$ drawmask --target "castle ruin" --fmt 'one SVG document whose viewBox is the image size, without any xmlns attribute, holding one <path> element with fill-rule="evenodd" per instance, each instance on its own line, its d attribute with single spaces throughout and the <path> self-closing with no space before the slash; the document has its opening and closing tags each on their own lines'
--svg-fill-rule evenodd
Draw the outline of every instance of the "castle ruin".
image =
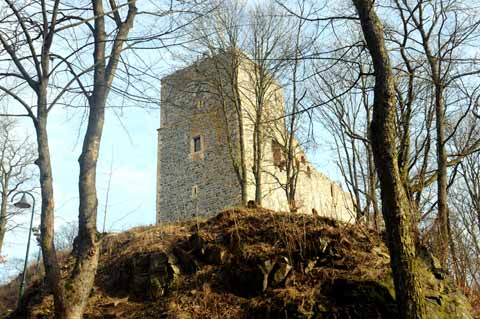
<svg viewBox="0 0 480 319">
<path fill-rule="evenodd" d="M 256 65 L 241 53 L 233 60 L 230 52 L 206 57 L 161 79 L 161 117 L 158 132 L 158 144 L 156 218 L 158 223 L 214 214 L 228 207 L 240 206 L 242 202 L 240 185 L 234 165 L 238 165 L 241 156 L 245 164 L 247 180 L 245 188 L 247 200 L 255 200 L 255 181 L 252 169 L 254 163 L 253 144 L 253 132 L 255 121 L 255 91 L 252 73 Z M 282 88 L 272 80 L 265 105 L 262 126 L 262 206 L 276 211 L 294 211 L 308 214 L 315 213 L 345 221 L 354 221 L 353 203 L 350 195 L 343 191 L 341 187 L 316 170 L 306 158 L 299 144 L 295 153 L 298 174 L 294 208 L 288 203 L 285 190 L 282 186 L 285 182 L 285 154 L 282 147 L 287 132 Z M 240 135 L 243 139 L 243 145 L 239 146 Z M 238 149 L 242 146 L 243 153 Z"/>
</svg>

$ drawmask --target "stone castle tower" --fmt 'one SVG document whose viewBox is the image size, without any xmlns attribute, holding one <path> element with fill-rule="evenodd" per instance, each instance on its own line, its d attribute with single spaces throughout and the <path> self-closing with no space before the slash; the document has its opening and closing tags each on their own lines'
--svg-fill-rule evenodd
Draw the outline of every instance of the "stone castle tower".
<svg viewBox="0 0 480 319">
<path fill-rule="evenodd" d="M 168 75 L 161 80 L 161 120 L 158 132 L 157 193 L 157 223 L 213 214 L 225 208 L 241 205 L 241 189 L 234 166 L 238 165 L 241 154 L 238 147 L 241 135 L 243 139 L 243 154 L 247 175 L 246 193 L 248 201 L 255 199 L 255 182 L 252 170 L 254 161 L 253 150 L 253 131 L 255 115 L 255 89 L 252 74 L 256 64 L 242 54 L 223 53 L 212 57 L 205 57 L 188 67 Z M 285 192 L 281 186 L 285 179 L 282 141 L 285 137 L 284 109 L 282 88 L 272 80 L 266 99 L 263 123 L 273 123 L 263 127 L 262 190 L 262 206 L 278 211 L 290 211 Z M 297 153 L 297 163 L 300 168 L 298 176 L 295 204 L 298 212 L 311 213 L 314 209 L 318 214 L 347 221 L 354 220 L 353 205 L 350 195 L 314 168 L 300 149 Z"/>
</svg>

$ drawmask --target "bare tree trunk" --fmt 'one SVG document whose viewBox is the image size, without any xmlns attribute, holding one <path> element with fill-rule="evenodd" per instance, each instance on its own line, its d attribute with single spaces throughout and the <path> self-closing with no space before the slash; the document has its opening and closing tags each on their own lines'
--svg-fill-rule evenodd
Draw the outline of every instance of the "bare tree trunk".
<svg viewBox="0 0 480 319">
<path fill-rule="evenodd" d="M 254 137 L 253 152 L 254 150 L 254 164 L 253 169 L 255 181 L 255 201 L 257 205 L 262 206 L 262 152 L 262 147 L 263 143 L 261 121 L 262 123 L 263 101 L 257 101 L 257 106 L 255 118 Z M 262 100 L 264 99 L 259 99 L 257 96 L 257 100 Z"/>
<path fill-rule="evenodd" d="M 39 168 L 40 176 L 40 184 L 42 201 L 41 210 L 41 245 L 47 283 L 53 293 L 56 318 L 65 318 L 66 307 L 61 279 L 60 271 L 54 245 L 54 202 L 53 181 L 47 129 L 47 120 L 46 107 L 40 107 L 46 104 L 46 87 L 41 87 L 38 100 L 39 107 L 37 119 L 35 123 L 38 151 L 38 158 L 36 162 Z"/>
<path fill-rule="evenodd" d="M 2 192 L 1 196 L 0 217 L 0 257 L 2 251 L 3 243 L 6 231 L 7 221 L 7 212 L 8 200 L 7 191 L 4 186 Z"/>
<path fill-rule="evenodd" d="M 386 226 L 391 263 L 400 318 L 427 318 L 424 297 L 418 277 L 414 237 L 411 230 L 410 215 L 410 207 L 400 175 L 395 139 L 395 95 L 394 80 L 389 57 L 384 41 L 383 26 L 374 9 L 372 0 L 353 0 L 359 16 L 364 36 L 374 65 L 375 75 L 375 81 L 373 115 L 371 126 L 371 137 L 375 163 L 381 186 L 382 210 Z"/>
<path fill-rule="evenodd" d="M 442 83 L 435 83 L 435 102 L 436 124 L 437 142 L 436 140 L 437 158 L 437 204 L 438 208 L 437 223 L 437 229 L 438 235 L 436 239 L 436 246 L 438 250 L 437 255 L 441 264 L 445 268 L 447 268 L 447 264 L 449 245 L 448 225 L 449 223 L 448 219 L 447 188 L 448 184 L 447 165 L 447 155 L 444 140 L 445 142 L 445 109 L 442 86 Z"/>
<path fill-rule="evenodd" d="M 107 63 L 106 52 L 106 41 L 107 37 L 105 25 L 105 15 L 102 0 L 92 0 L 95 19 L 94 37 L 95 41 L 94 58 L 95 63 L 92 95 L 88 98 L 89 106 L 89 117 L 81 154 L 79 158 L 80 173 L 79 178 L 79 225 L 78 244 L 75 250 L 76 261 L 71 278 L 72 283 L 71 288 L 66 290 L 66 297 L 68 305 L 65 318 L 72 319 L 81 319 L 95 278 L 99 255 L 99 244 L 97 234 L 97 212 L 98 204 L 96 184 L 96 171 L 105 117 L 105 110 L 108 93 L 114 77 L 124 42 L 132 26 L 136 13 L 136 1 L 130 1 L 128 14 L 124 22 L 117 16 L 116 21 L 118 28 L 118 33 L 112 45 L 110 57 Z"/>
<path fill-rule="evenodd" d="M 460 269 L 458 260 L 458 256 L 455 241 L 453 237 L 451 221 L 449 215 L 448 217 L 448 235 L 450 246 L 449 244 L 451 258 L 452 256 L 453 271 L 457 285 L 461 286 L 465 285 L 464 284 L 460 278 L 462 277 L 460 273 Z M 448 211 L 449 214 L 450 215 L 450 211 Z"/>
<path fill-rule="evenodd" d="M 245 144 L 244 121 L 244 111 L 242 107 L 242 102 L 238 76 L 239 68 L 239 60 L 240 58 L 236 49 L 232 49 L 231 66 L 232 77 L 230 85 L 232 86 L 235 111 L 238 118 L 238 125 L 239 135 L 238 133 L 239 142 L 238 146 L 239 148 L 240 162 L 238 165 L 239 172 L 237 174 L 238 181 L 240 185 L 241 191 L 241 201 L 243 206 L 246 206 L 248 201 L 247 194 L 247 185 L 248 181 L 246 161 L 246 153 L 245 155 L 246 148 Z"/>
<path fill-rule="evenodd" d="M 372 145 L 367 145 L 368 167 L 368 184 L 369 196 L 372 203 L 373 209 L 373 225 L 375 230 L 379 231 L 379 226 L 378 224 L 380 216 L 380 209 L 376 191 L 377 181 L 377 177 L 375 173 L 375 167 L 372 149 Z"/>
<path fill-rule="evenodd" d="M 286 164 L 286 183 L 285 188 L 287 200 L 290 210 L 295 210 L 297 209 L 295 201 L 297 184 L 299 171 L 300 168 L 296 164 L 296 148 L 294 144 L 295 140 L 294 139 L 296 131 L 296 127 L 298 118 L 299 97 L 297 81 L 298 81 L 300 46 L 300 38 L 304 21 L 299 21 L 296 30 L 294 53 L 294 59 L 292 67 L 292 105 L 290 123 L 289 127 L 287 127 L 286 155 L 287 159 Z"/>
<path fill-rule="evenodd" d="M 240 159 L 240 176 L 239 181 L 241 189 L 241 197 L 242 205 L 246 207 L 248 199 L 247 196 L 247 172 L 246 161 L 245 150 L 244 129 L 242 116 L 240 111 L 239 126 L 239 137 Z"/>
</svg>

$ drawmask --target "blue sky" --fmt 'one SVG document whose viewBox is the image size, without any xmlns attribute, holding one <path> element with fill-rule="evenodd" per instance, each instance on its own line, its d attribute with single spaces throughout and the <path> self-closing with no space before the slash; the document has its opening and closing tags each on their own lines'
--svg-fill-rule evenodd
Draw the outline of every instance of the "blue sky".
<svg viewBox="0 0 480 319">
<path fill-rule="evenodd" d="M 98 227 L 102 230 L 108 180 L 111 170 L 112 176 L 107 212 L 106 231 L 121 231 L 137 225 L 155 224 L 156 146 L 156 130 L 159 125 L 159 110 L 125 109 L 119 121 L 112 111 L 107 112 L 107 116 L 101 148 L 97 177 L 98 196 L 99 200 Z M 67 222 L 76 222 L 78 214 L 78 164 L 77 159 L 80 153 L 83 132 L 79 133 L 81 129 L 77 116 L 69 119 L 66 115 L 64 110 L 59 109 L 50 117 L 49 128 L 54 182 L 56 229 Z M 6 255 L 8 259 L 25 257 L 27 230 L 22 228 L 6 234 L 5 247 L 2 255 Z M 22 133 L 27 132 L 33 137 L 30 120 L 25 119 L 20 122 Z M 33 225 L 39 224 L 39 220 L 37 215 Z M 37 247 L 32 246 L 32 253 L 36 254 Z M 39 200 L 35 211 L 39 211 Z M 17 221 L 26 221 L 25 217 Z"/>
</svg>

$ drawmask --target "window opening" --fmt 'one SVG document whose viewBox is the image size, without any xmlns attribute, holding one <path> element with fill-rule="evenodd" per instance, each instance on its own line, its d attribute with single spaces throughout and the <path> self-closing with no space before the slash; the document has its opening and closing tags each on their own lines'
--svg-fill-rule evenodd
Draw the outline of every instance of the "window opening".
<svg viewBox="0 0 480 319">
<path fill-rule="evenodd" d="M 274 139 L 272 141 L 272 145 L 273 161 L 275 166 L 280 167 L 281 167 L 282 162 L 283 158 L 282 153 L 282 147 L 280 143 Z"/>
<path fill-rule="evenodd" d="M 199 136 L 197 136 L 193 138 L 193 148 L 194 152 L 198 152 L 201 151 L 202 147 L 201 142 L 201 137 Z"/>
<path fill-rule="evenodd" d="M 192 188 L 192 198 L 196 199 L 198 194 L 198 186 L 196 185 L 195 184 Z"/>
<path fill-rule="evenodd" d="M 202 109 L 205 105 L 205 101 L 201 99 L 198 99 L 196 105 L 197 109 Z"/>
</svg>

